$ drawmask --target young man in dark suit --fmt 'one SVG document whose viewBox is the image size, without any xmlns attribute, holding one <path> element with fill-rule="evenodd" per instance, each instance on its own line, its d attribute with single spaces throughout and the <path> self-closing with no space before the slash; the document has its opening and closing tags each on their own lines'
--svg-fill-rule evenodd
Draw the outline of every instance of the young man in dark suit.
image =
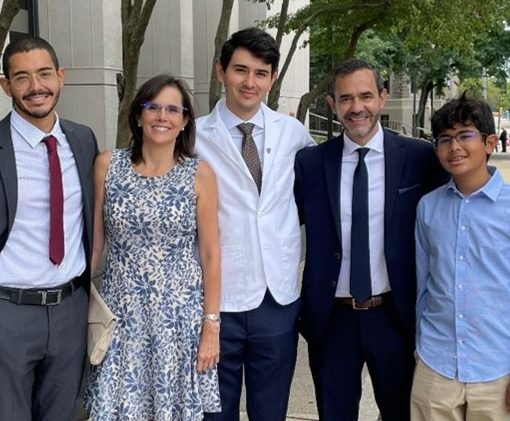
<svg viewBox="0 0 510 421">
<path fill-rule="evenodd" d="M 60 68 L 54 49 L 42 38 L 26 37 L 8 44 L 3 57 L 3 69 L 5 76 L 0 83 L 6 94 L 12 98 L 13 110 L 0 124 L 0 338 L 0 420 L 72 421 L 85 359 L 90 269 L 89 264 L 92 239 L 92 205 L 93 199 L 92 170 L 98 142 L 90 128 L 59 118 L 54 110 L 64 81 L 64 70 Z"/>
<path fill-rule="evenodd" d="M 306 226 L 306 257 L 302 288 L 301 330 L 308 343 L 311 370 L 315 386 L 319 414 L 322 421 L 357 420 L 361 390 L 362 365 L 367 364 L 374 388 L 374 393 L 383 421 L 409 421 L 409 401 L 414 363 L 414 311 L 416 292 L 414 244 L 414 226 L 417 201 L 442 181 L 432 145 L 424 141 L 394 135 L 382 128 L 379 122 L 380 113 L 386 102 L 387 94 L 375 69 L 363 60 L 351 59 L 339 65 L 336 70 L 328 103 L 344 127 L 343 134 L 314 148 L 307 148 L 297 153 L 295 167 L 295 194 L 301 221 Z"/>
</svg>

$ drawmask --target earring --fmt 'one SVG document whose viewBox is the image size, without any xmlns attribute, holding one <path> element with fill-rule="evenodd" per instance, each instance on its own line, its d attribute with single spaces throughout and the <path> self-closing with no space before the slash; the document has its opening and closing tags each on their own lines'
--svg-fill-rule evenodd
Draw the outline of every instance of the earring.
<svg viewBox="0 0 510 421">
<path fill-rule="evenodd" d="M 180 131 L 183 132 L 185 130 L 185 126 L 183 126 Z"/>
<path fill-rule="evenodd" d="M 141 127 L 142 125 L 138 120 L 137 126 L 138 124 L 138 127 Z"/>
</svg>

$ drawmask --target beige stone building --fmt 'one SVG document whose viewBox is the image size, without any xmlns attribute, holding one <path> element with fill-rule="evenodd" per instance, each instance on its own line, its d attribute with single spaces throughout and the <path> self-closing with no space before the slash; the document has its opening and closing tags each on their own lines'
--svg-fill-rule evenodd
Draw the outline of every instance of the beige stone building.
<svg viewBox="0 0 510 421">
<path fill-rule="evenodd" d="M 96 132 L 101 148 L 113 148 L 115 143 L 118 99 L 117 94 L 116 75 L 122 71 L 122 64 L 120 0 L 19 0 L 23 7 L 12 26 L 11 37 L 23 33 L 32 33 L 47 39 L 56 49 L 61 64 L 66 70 L 66 81 L 57 110 L 59 115 L 90 125 Z M 214 48 L 214 39 L 222 5 L 222 0 L 158 0 L 146 33 L 139 64 L 139 82 L 159 73 L 168 72 L 186 80 L 195 93 L 199 115 L 208 113 L 208 91 Z M 308 90 L 309 80 L 309 49 L 301 49 L 296 52 L 283 86 L 279 111 L 288 112 L 295 110 L 302 94 Z M 256 4 L 249 0 L 235 0 L 230 25 L 230 32 L 253 25 L 267 17 L 269 13 L 280 10 L 281 0 L 276 0 L 270 11 L 262 4 Z M 3 94 L 0 98 L 0 115 L 5 115 L 10 109 L 10 100 Z M 291 0 L 290 5 L 291 11 L 308 4 L 309 0 Z M 282 44 L 282 63 L 292 39 L 287 35 Z"/>
</svg>

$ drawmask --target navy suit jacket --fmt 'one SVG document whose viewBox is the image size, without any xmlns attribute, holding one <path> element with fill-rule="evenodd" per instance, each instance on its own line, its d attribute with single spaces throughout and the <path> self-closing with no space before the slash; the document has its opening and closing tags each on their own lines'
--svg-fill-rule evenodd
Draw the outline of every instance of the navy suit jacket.
<svg viewBox="0 0 510 421">
<path fill-rule="evenodd" d="M 302 308 L 300 322 L 301 332 L 310 345 L 318 344 L 324 333 L 332 312 L 342 257 L 340 211 L 340 182 L 343 147 L 343 134 L 322 144 L 299 151 L 295 163 L 295 196 L 301 222 L 305 224 L 306 236 L 306 257 L 302 285 Z M 404 334 L 408 334 L 410 342 L 414 340 L 416 288 L 414 230 L 417 203 L 423 195 L 447 181 L 448 177 L 439 165 L 430 142 L 394 135 L 385 130 L 384 135 L 385 175 L 384 249 L 392 295 Z"/>
<path fill-rule="evenodd" d="M 84 233 L 83 238 L 87 262 L 87 272 L 84 279 L 90 279 L 90 259 L 92 247 L 93 201 L 93 163 L 98 151 L 97 141 L 91 128 L 63 119 L 59 119 L 61 127 L 65 134 L 75 158 L 82 191 L 84 223 Z M 3 249 L 15 219 L 18 195 L 17 171 L 11 134 L 10 119 L 10 114 L 0 121 L 0 251 Z"/>
</svg>

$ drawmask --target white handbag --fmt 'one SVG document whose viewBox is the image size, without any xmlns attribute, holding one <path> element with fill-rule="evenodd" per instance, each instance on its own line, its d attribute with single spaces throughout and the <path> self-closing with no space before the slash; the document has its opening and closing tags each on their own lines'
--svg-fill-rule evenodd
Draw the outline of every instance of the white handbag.
<svg viewBox="0 0 510 421">
<path fill-rule="evenodd" d="M 91 281 L 89 304 L 88 323 L 88 336 L 87 351 L 91 365 L 99 365 L 103 360 L 111 342 L 117 319 L 108 307 Z"/>
</svg>

